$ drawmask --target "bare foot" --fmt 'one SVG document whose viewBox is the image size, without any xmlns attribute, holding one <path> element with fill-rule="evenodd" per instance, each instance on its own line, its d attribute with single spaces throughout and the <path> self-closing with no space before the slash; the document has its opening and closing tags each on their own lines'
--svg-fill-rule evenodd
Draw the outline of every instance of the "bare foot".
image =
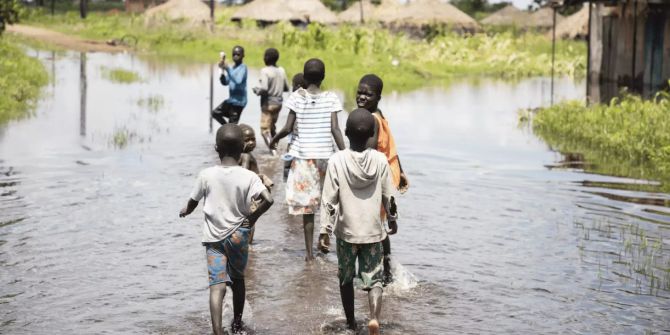
<svg viewBox="0 0 670 335">
<path fill-rule="evenodd" d="M 374 319 L 373 319 L 369 321 L 368 326 L 369 331 L 369 335 L 379 335 L 380 333 L 380 327 L 378 321 Z"/>
<path fill-rule="evenodd" d="M 310 262 L 315 260 L 315 257 L 312 255 L 307 255 L 306 257 L 305 255 L 305 260 L 306 262 Z"/>
</svg>

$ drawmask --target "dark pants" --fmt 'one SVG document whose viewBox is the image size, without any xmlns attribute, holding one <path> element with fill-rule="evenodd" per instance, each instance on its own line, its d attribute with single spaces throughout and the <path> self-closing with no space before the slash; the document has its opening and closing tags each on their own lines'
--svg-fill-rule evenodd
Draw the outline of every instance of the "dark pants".
<svg viewBox="0 0 670 335">
<path fill-rule="evenodd" d="M 211 112 L 211 116 L 216 120 L 222 125 L 229 123 L 238 124 L 239 120 L 244 107 L 231 104 L 225 100 Z M 228 117 L 228 120 L 224 119 Z"/>
</svg>

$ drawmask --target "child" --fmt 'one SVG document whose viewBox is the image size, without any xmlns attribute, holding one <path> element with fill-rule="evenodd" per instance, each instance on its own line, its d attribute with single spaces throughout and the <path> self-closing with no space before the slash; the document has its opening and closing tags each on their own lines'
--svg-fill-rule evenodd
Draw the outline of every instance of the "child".
<svg viewBox="0 0 670 335">
<path fill-rule="evenodd" d="M 248 257 L 248 232 L 255 224 L 257 220 L 273 203 L 270 194 L 256 174 L 237 165 L 243 148 L 242 132 L 239 126 L 232 124 L 226 124 L 218 129 L 216 136 L 216 149 L 222 164 L 204 169 L 200 172 L 186 207 L 180 211 L 179 216 L 184 217 L 190 214 L 197 206 L 200 199 L 204 198 L 204 218 L 202 243 L 205 247 L 209 277 L 210 298 L 209 300 L 213 331 L 215 335 L 222 335 L 222 306 L 227 284 L 232 285 L 234 318 L 231 326 L 232 332 L 239 332 L 242 328 L 242 317 L 245 299 L 245 288 L 244 273 Z M 257 198 L 261 200 L 255 212 L 249 210 L 252 200 Z"/>
<path fill-rule="evenodd" d="M 333 138 L 340 150 L 344 148 L 343 138 L 338 124 L 337 113 L 343 109 L 339 99 L 334 93 L 320 90 L 321 83 L 325 77 L 325 65 L 320 59 L 310 59 L 304 65 L 303 77 L 307 88 L 301 88 L 292 93 L 288 98 L 285 105 L 290 111 L 285 125 L 273 138 L 270 143 L 273 148 L 279 140 L 292 132 L 293 136 L 289 153 L 293 158 L 286 184 L 286 198 L 290 215 L 302 215 L 306 250 L 306 261 L 314 260 L 312 248 L 313 242 L 314 215 L 318 208 L 321 196 L 321 186 L 327 160 L 333 153 Z"/>
<path fill-rule="evenodd" d="M 363 289 L 367 291 L 370 309 L 369 334 L 379 334 L 379 322 L 382 298 L 382 277 L 383 249 L 381 241 L 387 236 L 379 211 L 380 205 L 385 208 L 390 228 L 389 235 L 397 232 L 397 216 L 393 194 L 395 190 L 390 177 L 390 168 L 386 158 L 383 154 L 366 146 L 366 142 L 374 133 L 375 118 L 366 110 L 359 108 L 352 112 L 348 118 L 345 132 L 350 142 L 350 148 L 334 154 L 329 160 L 322 195 L 322 214 L 319 242 L 320 249 L 324 252 L 328 252 L 329 242 L 329 235 L 332 231 L 336 237 L 336 248 L 338 260 L 338 273 L 341 297 L 349 329 L 355 330 L 353 277 L 355 277 L 356 259 L 358 259 L 358 276 L 362 279 Z"/>
<path fill-rule="evenodd" d="M 261 110 L 261 124 L 260 122 L 261 135 L 265 143 L 271 151 L 273 155 L 276 154 L 275 148 L 269 146 L 269 142 L 276 133 L 276 123 L 281 110 L 283 101 L 282 94 L 289 91 L 287 78 L 284 68 L 276 66 L 279 58 L 279 53 L 277 49 L 273 48 L 269 48 L 265 50 L 264 57 L 265 67 L 261 69 L 260 73 L 259 86 L 252 89 L 255 94 L 260 96 Z"/>
<path fill-rule="evenodd" d="M 292 81 L 292 92 L 294 92 L 300 88 L 306 88 L 306 85 L 304 83 L 304 78 L 302 73 L 298 73 L 293 76 Z M 284 169 L 283 178 L 284 182 L 286 182 L 292 161 L 292 156 L 289 154 L 283 156 L 284 162 Z M 289 152 L 291 146 L 292 140 L 292 136 L 293 135 L 289 135 L 289 142 L 287 145 L 287 152 Z M 295 125 L 294 128 L 295 131 Z"/>
<path fill-rule="evenodd" d="M 246 65 L 242 63 L 244 56 L 244 49 L 240 46 L 235 46 L 232 52 L 234 64 L 233 68 L 227 65 L 225 59 L 225 54 L 222 55 L 219 65 L 221 72 L 220 79 L 221 85 L 229 85 L 229 98 L 214 109 L 210 115 L 221 124 L 231 123 L 238 124 L 242 112 L 247 103 L 247 94 L 246 90 L 247 82 L 247 69 Z M 228 117 L 227 122 L 224 117 Z"/>
<path fill-rule="evenodd" d="M 408 180 L 402 169 L 399 158 L 397 154 L 396 146 L 387 121 L 378 107 L 383 88 L 383 83 L 380 77 L 373 74 L 367 74 L 361 78 L 357 92 L 357 103 L 358 107 L 369 111 L 376 118 L 374 134 L 368 141 L 368 147 L 375 149 L 385 154 L 391 168 L 391 172 L 393 183 L 398 190 L 402 193 L 406 192 L 409 186 Z M 393 280 L 390 263 L 390 255 L 391 251 L 390 240 L 388 237 L 383 241 L 384 251 L 384 283 L 389 284 Z"/>
</svg>

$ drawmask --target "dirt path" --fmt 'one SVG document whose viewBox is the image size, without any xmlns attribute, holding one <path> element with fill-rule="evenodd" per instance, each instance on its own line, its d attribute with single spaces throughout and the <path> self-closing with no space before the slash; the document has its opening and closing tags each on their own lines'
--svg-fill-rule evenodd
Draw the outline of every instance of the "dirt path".
<svg viewBox="0 0 670 335">
<path fill-rule="evenodd" d="M 103 41 L 86 40 L 51 30 L 31 26 L 14 24 L 16 25 L 8 25 L 6 31 L 15 34 L 38 40 L 71 50 L 87 52 L 121 52 L 130 50 L 126 46 L 110 45 Z"/>
</svg>

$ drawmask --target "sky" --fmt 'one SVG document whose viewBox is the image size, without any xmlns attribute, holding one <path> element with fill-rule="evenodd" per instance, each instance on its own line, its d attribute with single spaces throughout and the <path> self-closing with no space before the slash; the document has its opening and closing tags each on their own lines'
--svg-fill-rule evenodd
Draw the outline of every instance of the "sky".
<svg viewBox="0 0 670 335">
<path fill-rule="evenodd" d="M 533 0 L 511 0 L 512 2 L 517 8 L 522 9 L 526 9 L 528 6 L 532 1 Z M 497 3 L 505 1 L 511 1 L 509 0 L 489 0 L 489 3 Z"/>
</svg>

